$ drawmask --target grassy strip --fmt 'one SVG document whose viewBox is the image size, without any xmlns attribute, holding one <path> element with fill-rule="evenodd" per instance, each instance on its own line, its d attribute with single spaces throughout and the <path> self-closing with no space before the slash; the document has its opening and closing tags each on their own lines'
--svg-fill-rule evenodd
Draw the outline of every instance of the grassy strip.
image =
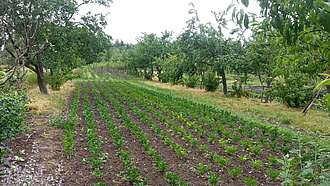
<svg viewBox="0 0 330 186">
<path fill-rule="evenodd" d="M 53 113 L 57 114 L 61 113 L 61 112 L 67 105 L 68 98 L 72 92 L 74 92 L 75 87 L 74 82 L 70 81 L 69 81 L 62 86 L 60 91 L 53 91 L 49 88 L 49 94 L 45 94 L 41 93 L 38 87 L 33 88 L 28 91 L 29 98 L 32 102 L 28 104 L 28 110 L 33 114 L 48 115 L 51 109 Z"/>
</svg>

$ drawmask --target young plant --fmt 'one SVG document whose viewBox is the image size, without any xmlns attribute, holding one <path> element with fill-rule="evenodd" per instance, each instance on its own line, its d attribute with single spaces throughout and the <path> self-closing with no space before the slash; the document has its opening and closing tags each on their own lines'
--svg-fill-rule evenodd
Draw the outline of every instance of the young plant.
<svg viewBox="0 0 330 186">
<path fill-rule="evenodd" d="M 163 141 L 165 145 L 171 145 L 174 141 L 175 140 L 170 140 L 168 137 L 163 140 L 161 141 Z"/>
<path fill-rule="evenodd" d="M 214 159 L 215 162 L 218 163 L 219 163 L 220 167 L 225 168 L 228 162 L 229 163 L 233 157 L 228 158 L 224 158 L 224 156 L 216 156 Z"/>
<path fill-rule="evenodd" d="M 247 154 L 246 154 L 243 156 L 237 155 L 242 163 L 243 163 L 250 158 L 246 157 L 249 155 Z"/>
<path fill-rule="evenodd" d="M 216 139 L 218 137 L 218 134 L 214 133 L 211 133 L 207 136 L 209 136 L 208 141 L 209 143 L 214 144 L 215 137 Z"/>
<path fill-rule="evenodd" d="M 201 153 L 205 153 L 205 151 L 210 147 L 206 145 L 201 145 L 197 147 L 203 152 Z"/>
<path fill-rule="evenodd" d="M 269 170 L 268 168 L 266 172 L 269 177 L 270 175 L 270 177 L 273 182 L 277 180 L 279 177 L 279 175 L 281 171 L 279 170 L 275 170 L 271 168 Z"/>
<path fill-rule="evenodd" d="M 228 138 L 229 137 L 230 137 L 233 131 L 233 129 L 228 129 L 230 130 L 225 130 L 223 131 L 223 135 Z"/>
<path fill-rule="evenodd" d="M 218 154 L 215 152 L 208 152 L 208 155 L 207 156 L 211 157 L 212 160 L 216 159 L 214 158 L 220 155 L 216 155 Z"/>
<path fill-rule="evenodd" d="M 216 128 L 215 129 L 218 134 L 218 135 L 222 135 L 223 132 L 225 128 L 224 126 L 220 126 Z"/>
<path fill-rule="evenodd" d="M 233 179 L 237 179 L 241 176 L 242 168 L 240 168 L 235 165 L 234 164 L 234 168 L 230 171 L 228 172 L 235 178 Z"/>
<path fill-rule="evenodd" d="M 168 166 L 164 160 L 164 156 L 163 154 L 161 155 L 156 155 L 154 156 L 154 160 L 157 162 L 158 166 L 158 170 L 161 172 L 165 172 L 169 166 L 169 164 Z"/>
<path fill-rule="evenodd" d="M 195 122 L 187 122 L 186 125 L 191 129 L 195 126 Z"/>
<path fill-rule="evenodd" d="M 259 142 L 262 144 L 264 144 L 266 140 L 267 139 L 263 136 L 259 136 Z"/>
<path fill-rule="evenodd" d="M 268 157 L 269 160 L 268 165 L 271 166 L 275 166 L 277 162 L 278 159 L 279 158 L 270 154 L 269 155 L 269 159 Z"/>
<path fill-rule="evenodd" d="M 260 145 L 255 145 L 257 146 L 250 146 L 250 147 L 252 151 L 253 153 L 254 151 L 255 156 L 258 156 L 259 153 L 262 152 L 263 149 L 261 148 L 264 146 Z"/>
<path fill-rule="evenodd" d="M 209 182 L 211 186 L 216 186 L 219 181 L 220 181 L 221 177 L 222 176 L 216 175 L 212 172 L 210 172 L 208 176 L 206 176 L 208 180 L 208 182 Z"/>
<path fill-rule="evenodd" d="M 197 146 L 197 143 L 202 139 L 195 138 L 193 138 L 189 141 L 195 146 Z"/>
<path fill-rule="evenodd" d="M 166 172 L 166 174 L 167 178 L 164 178 L 163 181 L 165 181 L 165 182 L 170 184 L 172 186 L 183 186 L 191 184 L 189 183 L 185 183 L 184 181 L 180 181 L 184 178 L 183 177 L 179 177 L 178 174 L 179 173 Z"/>
<path fill-rule="evenodd" d="M 208 131 L 203 129 L 197 132 L 199 133 L 201 137 L 204 137 L 207 132 Z"/>
<path fill-rule="evenodd" d="M 203 175 L 210 169 L 211 169 L 212 164 L 208 165 L 204 165 L 201 163 L 198 164 L 198 168 L 197 172 L 201 174 L 202 175 Z"/>
<path fill-rule="evenodd" d="M 249 139 L 242 139 L 241 141 L 241 145 L 245 147 L 247 149 L 249 149 L 252 143 Z"/>
<path fill-rule="evenodd" d="M 235 151 L 236 152 L 238 146 L 225 146 L 226 150 L 225 151 L 228 155 L 232 155 Z"/>
<path fill-rule="evenodd" d="M 183 139 L 188 140 L 186 141 L 191 141 L 192 137 L 193 137 L 192 134 L 186 135 L 186 133 L 183 137 Z"/>
<path fill-rule="evenodd" d="M 252 177 L 250 176 L 247 178 L 242 178 L 242 179 L 246 184 L 247 185 L 249 186 L 258 185 L 259 181 L 258 183 L 258 179 L 252 179 Z"/>
<path fill-rule="evenodd" d="M 224 148 L 225 147 L 228 142 L 229 144 L 229 141 L 228 140 L 224 140 L 222 137 L 219 141 L 218 139 L 220 146 Z"/>
<path fill-rule="evenodd" d="M 249 138 L 253 138 L 255 135 L 256 131 L 252 129 L 253 130 L 249 130 L 247 133 L 247 135 Z"/>
<path fill-rule="evenodd" d="M 242 137 L 242 135 L 234 133 L 232 134 L 232 138 L 235 143 L 239 141 Z"/>
<path fill-rule="evenodd" d="M 277 140 L 273 140 L 273 141 L 268 144 L 268 145 L 271 149 L 275 149 L 277 147 L 278 141 Z"/>
<path fill-rule="evenodd" d="M 279 148 L 284 155 L 288 154 L 290 152 L 291 148 L 290 146 L 282 146 Z"/>
<path fill-rule="evenodd" d="M 180 157 L 181 158 L 186 155 L 187 155 L 187 152 L 184 148 L 180 147 L 176 149 L 175 150 L 175 151 Z"/>
<path fill-rule="evenodd" d="M 254 160 L 252 159 L 249 161 L 253 167 L 256 171 L 261 167 L 263 166 L 263 164 L 262 160 Z"/>
</svg>

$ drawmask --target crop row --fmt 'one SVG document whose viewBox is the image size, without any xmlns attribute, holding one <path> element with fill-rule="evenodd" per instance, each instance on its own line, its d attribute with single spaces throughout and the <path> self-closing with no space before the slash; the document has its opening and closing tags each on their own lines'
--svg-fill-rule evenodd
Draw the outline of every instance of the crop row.
<svg viewBox="0 0 330 186">
<path fill-rule="evenodd" d="M 214 108 L 179 98 L 137 87 L 125 82 L 112 82 L 112 86 L 116 84 L 128 93 L 137 97 L 143 96 L 144 101 L 156 106 L 166 112 L 171 114 L 172 116 L 176 116 L 183 121 L 189 126 L 197 126 L 192 122 L 201 121 L 203 126 L 207 126 L 210 130 L 214 129 L 219 134 L 224 135 L 227 139 L 220 139 L 219 143 L 223 143 L 222 147 L 226 147 L 223 141 L 237 141 L 238 137 L 242 137 L 241 144 L 247 150 L 252 150 L 255 156 L 261 151 L 264 144 L 268 144 L 268 148 L 272 150 L 278 149 L 282 152 L 277 155 L 269 155 L 269 161 L 266 165 L 272 165 L 276 163 L 280 163 L 282 167 L 279 171 L 268 169 L 267 173 L 271 176 L 273 180 L 277 178 L 276 175 L 280 175 L 284 179 L 284 183 L 293 183 L 297 182 L 310 184 L 310 182 L 317 180 L 320 182 L 327 182 L 327 177 L 329 174 L 329 149 L 314 142 L 303 143 L 299 134 L 295 136 L 287 133 L 283 134 L 279 132 L 277 127 L 268 127 L 245 121 L 226 111 L 217 112 Z M 216 133 L 209 133 L 209 141 L 213 143 Z M 251 159 L 251 163 L 255 168 L 260 160 Z M 204 136 L 203 129 L 199 129 L 201 138 Z M 236 149 L 226 148 L 227 153 Z M 217 120 L 223 126 L 214 125 Z M 237 128 L 239 134 L 234 133 L 234 127 Z M 178 114 L 172 110 L 182 111 Z M 258 133 L 258 138 L 252 138 Z M 240 158 L 241 161 L 247 158 Z M 200 119 L 201 114 L 204 119 Z M 239 157 L 247 157 L 247 153 L 246 155 Z M 226 125 L 226 129 L 222 128 Z M 183 114 L 186 118 L 182 117 Z M 243 137 L 244 132 L 246 135 Z M 185 132 L 181 132 L 183 135 Z M 306 175 L 307 173 L 312 175 Z"/>
<path fill-rule="evenodd" d="M 102 136 L 98 136 L 95 127 L 99 122 L 95 121 L 88 95 L 86 84 L 90 87 L 98 112 L 107 125 L 113 142 L 120 149 L 117 153 L 123 163 L 125 175 L 123 179 L 135 184 L 146 185 L 148 180 L 142 177 L 141 171 L 136 164 L 134 152 L 126 148 L 128 141 L 122 135 L 128 131 L 122 129 L 127 128 L 138 140 L 142 148 L 156 164 L 149 165 L 164 175 L 162 180 L 166 183 L 172 185 L 188 185 L 197 183 L 193 175 L 199 175 L 197 181 L 206 182 L 212 185 L 231 183 L 244 183 L 248 185 L 264 184 L 309 185 L 325 183 L 329 182 L 329 150 L 315 142 L 303 143 L 300 134 L 282 133 L 276 126 L 268 127 L 261 124 L 243 119 L 236 115 L 224 110 L 219 110 L 213 107 L 133 85 L 125 81 L 93 82 L 83 83 L 84 107 L 83 117 L 87 124 L 86 131 L 91 157 L 88 161 L 95 170 L 90 173 L 99 178 L 106 173 L 101 171 L 103 163 L 107 157 L 107 152 L 102 152 L 98 144 L 102 143 Z M 76 97 L 71 108 L 73 116 L 76 112 L 75 107 L 79 102 L 79 88 L 77 84 Z M 70 148 L 73 148 L 74 143 L 72 139 Z M 115 111 L 109 111 L 109 107 L 113 107 Z M 120 123 L 114 122 L 115 116 Z M 166 145 L 160 149 L 160 143 Z M 76 115 L 74 121 L 78 121 L 78 116 Z M 68 144 L 71 138 L 67 138 Z"/>
</svg>

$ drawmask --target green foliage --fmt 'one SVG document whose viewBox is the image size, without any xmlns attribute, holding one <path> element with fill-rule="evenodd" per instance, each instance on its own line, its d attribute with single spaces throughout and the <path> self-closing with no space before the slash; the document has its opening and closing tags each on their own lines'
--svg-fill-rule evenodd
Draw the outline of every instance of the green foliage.
<svg viewBox="0 0 330 186">
<path fill-rule="evenodd" d="M 241 175 L 241 173 L 243 169 L 235 165 L 234 165 L 233 169 L 228 172 L 235 178 L 233 179 L 238 179 Z"/>
<path fill-rule="evenodd" d="M 220 78 L 217 77 L 215 73 L 209 72 L 205 74 L 202 76 L 202 80 L 204 87 L 205 85 L 205 90 L 211 92 L 215 92 L 217 89 L 220 83 Z"/>
<path fill-rule="evenodd" d="M 26 112 L 26 106 L 27 102 L 26 101 L 27 95 L 22 92 L 10 91 L 6 93 L 4 92 L 0 92 L 0 130 L 1 128 L 0 134 L 0 175 L 2 170 L 1 167 L 9 166 L 3 163 L 6 159 L 3 156 L 11 150 L 4 145 L 6 141 L 10 139 L 20 133 L 24 132 L 26 128 L 25 127 L 25 119 L 24 119 Z M 1 176 L 0 179 L 1 181 Z"/>
<path fill-rule="evenodd" d="M 321 74 L 319 75 L 324 75 L 328 77 L 328 78 L 318 83 L 316 87 L 314 88 L 314 92 L 322 87 L 329 86 L 330 84 L 330 78 L 329 80 L 330 75 L 328 74 Z M 325 103 L 325 109 L 329 110 L 330 112 L 330 94 L 327 95 L 323 98 L 322 99 Z"/>
<path fill-rule="evenodd" d="M 247 43 L 246 52 L 243 62 L 243 64 L 239 62 L 238 69 L 245 72 L 241 72 L 245 74 L 250 74 L 254 75 L 259 78 L 260 83 L 270 86 L 272 81 L 279 75 L 275 70 L 278 65 L 276 58 L 277 56 L 281 55 L 283 48 L 276 39 L 272 38 L 267 38 L 259 36 L 253 36 L 254 40 Z"/>
<path fill-rule="evenodd" d="M 259 181 L 258 183 L 258 179 L 252 179 L 252 177 L 250 176 L 247 178 L 242 178 L 242 179 L 248 186 L 257 185 L 258 185 Z"/>
<path fill-rule="evenodd" d="M 0 128 L 2 129 L 0 134 L 0 138 L 1 142 L 4 142 L 14 136 L 24 131 L 25 129 L 23 125 L 24 125 L 24 118 L 26 109 L 26 105 L 27 103 L 25 100 L 27 99 L 27 95 L 22 92 L 17 92 L 11 91 L 7 93 L 1 92 L 0 93 Z"/>
<path fill-rule="evenodd" d="M 27 75 L 26 74 L 26 78 L 27 86 L 31 87 L 37 85 L 37 74 L 33 72 L 34 73 L 31 73 Z"/>
<path fill-rule="evenodd" d="M 183 79 L 184 84 L 188 87 L 193 88 L 194 88 L 199 84 L 200 80 L 200 76 L 196 75 L 186 75 L 188 76 L 184 76 Z"/>
<path fill-rule="evenodd" d="M 238 81 L 235 81 L 232 86 L 232 90 L 230 92 L 230 96 L 237 96 L 238 98 L 245 97 L 250 97 L 251 93 L 250 91 L 243 90 L 242 85 L 242 83 Z"/>
<path fill-rule="evenodd" d="M 216 175 L 212 172 L 210 172 L 208 176 L 205 176 L 208 178 L 208 182 L 212 185 L 210 186 L 216 186 L 219 181 L 220 181 L 221 177 L 222 176 Z"/>
<path fill-rule="evenodd" d="M 276 181 L 278 178 L 281 171 L 279 170 L 275 170 L 271 168 L 269 170 L 268 168 L 266 172 L 268 176 L 270 176 L 272 181 Z"/>
<path fill-rule="evenodd" d="M 268 95 L 273 98 L 278 98 L 286 104 L 291 107 L 300 107 L 304 106 L 312 99 L 313 95 L 313 87 L 307 85 L 309 85 L 308 79 L 307 81 L 302 75 L 299 75 L 295 76 L 290 76 L 285 78 L 285 82 L 284 83 L 277 81 L 272 88 L 267 90 L 267 95 Z"/>
</svg>

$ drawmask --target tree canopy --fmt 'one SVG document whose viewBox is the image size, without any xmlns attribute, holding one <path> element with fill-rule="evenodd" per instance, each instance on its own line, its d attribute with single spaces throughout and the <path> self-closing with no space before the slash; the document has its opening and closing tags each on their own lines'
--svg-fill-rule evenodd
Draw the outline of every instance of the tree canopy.
<svg viewBox="0 0 330 186">
<path fill-rule="evenodd" d="M 14 61 L 9 64 L 11 67 L 5 71 L 9 74 L 1 84 L 5 84 L 9 80 L 16 74 L 19 76 L 20 69 L 26 67 L 37 73 L 39 87 L 41 92 L 47 93 L 45 77 L 43 71 L 44 67 L 52 67 L 61 66 L 64 64 L 71 65 L 72 61 L 67 57 L 78 56 L 90 62 L 100 51 L 104 49 L 103 42 L 106 37 L 102 29 L 107 24 L 102 14 L 94 15 L 89 13 L 81 17 L 81 21 L 75 22 L 74 17 L 78 12 L 80 7 L 90 3 L 95 3 L 100 5 L 109 6 L 112 1 L 108 0 L 97 1 L 85 0 L 80 4 L 73 0 L 51 0 L 47 1 L 41 0 L 32 1 L 26 0 L 19 1 L 15 0 L 5 0 L 0 2 L 1 7 L 0 20 L 1 44 L 10 55 Z M 46 58 L 51 59 L 59 59 L 59 60 L 46 63 Z M 57 56 L 62 56 L 61 61 Z M 72 39 L 69 37 L 81 37 Z M 60 63 L 58 64 L 50 64 L 52 63 Z"/>
</svg>

